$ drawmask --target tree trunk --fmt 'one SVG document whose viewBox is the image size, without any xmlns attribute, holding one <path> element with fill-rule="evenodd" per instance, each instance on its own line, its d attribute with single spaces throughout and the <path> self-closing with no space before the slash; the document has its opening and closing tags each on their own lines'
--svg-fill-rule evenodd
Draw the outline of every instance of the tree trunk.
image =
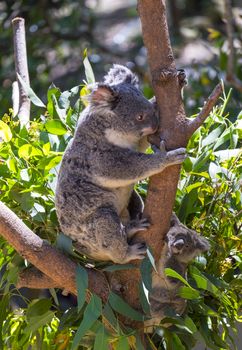
<svg viewBox="0 0 242 350">
<path fill-rule="evenodd" d="M 159 110 L 160 122 L 160 129 L 154 141 L 164 140 L 166 145 L 167 151 L 181 147 L 186 147 L 189 138 L 195 130 L 199 127 L 209 114 L 217 100 L 222 90 L 221 85 L 217 85 L 197 118 L 191 121 L 186 118 L 184 107 L 181 95 L 181 88 L 170 43 L 166 14 L 165 0 L 138 0 L 138 10 L 141 20 L 144 43 L 147 49 L 152 84 L 155 94 Z M 175 165 L 167 168 L 159 174 L 151 177 L 148 188 L 148 192 L 145 204 L 144 216 L 149 218 L 152 224 L 148 231 L 137 233 L 137 239 L 144 241 L 151 248 L 156 262 L 158 261 L 162 252 L 163 240 L 169 229 L 170 223 L 170 218 L 175 200 L 176 192 L 180 171 L 180 165 Z M 139 293 L 138 289 L 140 281 L 139 262 L 136 262 L 137 270 L 125 270 L 116 272 L 111 280 L 111 287 L 115 289 L 118 284 L 122 286 L 120 291 L 124 299 L 132 306 L 140 310 Z M 137 323 L 132 325 L 137 327 Z"/>
</svg>

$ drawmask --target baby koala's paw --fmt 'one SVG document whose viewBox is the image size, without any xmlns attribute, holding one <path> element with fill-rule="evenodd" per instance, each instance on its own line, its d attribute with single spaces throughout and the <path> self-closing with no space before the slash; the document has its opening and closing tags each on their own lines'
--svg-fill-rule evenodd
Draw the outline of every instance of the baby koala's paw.
<svg viewBox="0 0 242 350">
<path fill-rule="evenodd" d="M 150 224 L 150 223 L 147 218 L 142 218 L 144 219 L 139 219 L 131 220 L 126 226 L 126 233 L 128 238 L 132 238 L 135 233 L 141 231 L 147 230 L 149 228 Z"/>
<path fill-rule="evenodd" d="M 137 244 L 130 245 L 127 253 L 127 257 L 126 262 L 130 262 L 128 261 L 139 259 L 139 260 L 144 258 L 146 254 L 147 250 L 147 247 L 145 243 L 135 243 Z"/>
</svg>

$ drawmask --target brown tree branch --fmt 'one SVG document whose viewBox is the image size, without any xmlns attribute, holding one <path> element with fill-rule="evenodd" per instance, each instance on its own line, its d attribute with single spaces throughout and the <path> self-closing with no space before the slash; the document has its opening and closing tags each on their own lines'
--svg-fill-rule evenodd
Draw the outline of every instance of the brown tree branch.
<svg viewBox="0 0 242 350">
<path fill-rule="evenodd" d="M 188 135 L 189 137 L 201 126 L 208 116 L 217 102 L 220 95 L 221 95 L 222 91 L 222 85 L 220 82 L 214 89 L 208 98 L 204 105 L 202 109 L 196 118 L 190 121 L 188 125 Z"/>
<path fill-rule="evenodd" d="M 226 26 L 226 30 L 227 34 L 229 51 L 228 58 L 227 69 L 227 73 L 226 78 L 228 82 L 238 90 L 242 92 L 242 81 L 236 77 L 235 72 L 234 74 L 235 60 L 235 52 L 233 36 L 234 31 L 233 24 L 233 14 L 232 9 L 231 0 L 224 0 L 225 12 Z"/>
<path fill-rule="evenodd" d="M 138 9 L 141 21 L 144 43 L 147 49 L 148 59 L 153 86 L 160 114 L 160 129 L 158 135 L 159 139 L 163 139 L 168 150 L 186 146 L 189 138 L 196 128 L 198 128 L 208 115 L 222 90 L 220 85 L 214 90 L 198 117 L 193 123 L 186 117 L 181 95 L 181 89 L 170 42 L 166 16 L 166 11 L 165 0 L 138 0 Z M 135 239 L 145 241 L 152 250 L 156 261 L 160 258 L 163 246 L 163 240 L 170 226 L 170 219 L 175 199 L 180 172 L 180 165 L 168 167 L 161 173 L 150 178 L 147 196 L 145 206 L 144 216 L 149 217 L 152 224 L 148 231 L 138 233 Z M 140 274 L 138 269 L 130 271 L 120 271 L 115 273 L 115 283 L 119 283 L 122 287 L 122 294 L 125 300 L 135 308 L 140 309 L 138 286 L 139 288 Z"/>
<path fill-rule="evenodd" d="M 13 34 L 14 46 L 15 66 L 16 76 L 17 72 L 28 86 L 29 84 L 29 78 L 27 58 L 26 42 L 25 35 L 25 22 L 23 18 L 16 17 L 12 20 Z M 19 89 L 19 110 L 14 112 L 18 112 L 19 118 L 22 125 L 26 125 L 29 121 L 30 117 L 30 100 L 24 90 L 19 80 L 18 79 Z"/>
<path fill-rule="evenodd" d="M 59 285 L 52 279 L 46 275 L 41 272 L 41 271 L 34 267 L 32 267 L 22 271 L 19 275 L 16 287 L 19 288 L 26 287 L 32 289 L 39 289 L 58 288 L 63 289 L 63 286 Z"/>
<path fill-rule="evenodd" d="M 77 294 L 75 275 L 77 264 L 75 263 L 54 247 L 35 234 L 8 208 L 0 201 L 0 233 L 15 249 L 21 256 L 25 258 L 44 274 L 50 278 L 49 283 L 53 280 L 57 286 L 67 290 L 74 294 Z M 95 293 L 101 297 L 105 301 L 107 300 L 109 293 L 109 287 L 105 275 L 97 270 L 91 269 L 87 269 L 89 280 L 89 286 L 90 291 Z"/>
</svg>

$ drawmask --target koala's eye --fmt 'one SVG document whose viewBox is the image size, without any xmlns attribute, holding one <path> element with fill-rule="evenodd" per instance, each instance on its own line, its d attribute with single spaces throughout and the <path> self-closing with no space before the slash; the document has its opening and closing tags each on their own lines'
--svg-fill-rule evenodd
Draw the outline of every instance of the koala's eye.
<svg viewBox="0 0 242 350">
<path fill-rule="evenodd" d="M 141 121 L 145 118 L 144 117 L 143 115 L 139 115 L 135 118 L 139 121 Z"/>
</svg>

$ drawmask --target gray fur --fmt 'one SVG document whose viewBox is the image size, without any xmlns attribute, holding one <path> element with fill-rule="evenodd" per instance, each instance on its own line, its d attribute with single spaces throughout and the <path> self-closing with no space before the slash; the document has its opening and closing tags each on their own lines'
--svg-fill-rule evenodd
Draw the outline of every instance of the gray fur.
<svg viewBox="0 0 242 350">
<path fill-rule="evenodd" d="M 166 240 L 159 263 L 158 270 L 158 274 L 153 273 L 152 284 L 152 291 L 150 294 L 150 306 L 152 319 L 146 323 L 146 327 L 154 324 L 158 325 L 161 319 L 165 317 L 167 312 L 172 311 L 180 315 L 185 311 L 186 305 L 186 300 L 182 298 L 178 295 L 178 290 L 184 284 L 177 279 L 165 276 L 164 268 L 170 268 L 176 271 L 186 279 L 186 270 L 189 263 L 197 256 L 209 250 L 209 242 L 204 238 L 197 234 L 197 232 L 188 228 L 179 221 L 175 214 L 172 214 L 170 231 L 167 232 Z"/>
<path fill-rule="evenodd" d="M 64 154 L 59 173 L 55 198 L 57 214 L 62 231 L 73 239 L 81 252 L 97 260 L 111 260 L 116 263 L 125 263 L 134 259 L 142 259 L 146 252 L 146 247 L 142 244 L 129 245 L 126 239 L 136 232 L 147 228 L 147 222 L 136 221 L 136 231 L 135 224 L 130 222 L 130 216 L 128 210 L 128 205 L 135 182 L 162 171 L 166 167 L 173 164 L 180 164 L 186 155 L 183 148 L 168 152 L 156 150 L 155 154 L 145 154 L 140 151 L 146 136 L 155 132 L 158 126 L 158 119 L 153 105 L 145 98 L 137 87 L 138 81 L 136 76 L 125 67 L 115 65 L 105 77 L 104 83 L 97 84 L 89 98 L 89 105 L 81 114 L 73 140 L 69 144 Z M 143 118 L 142 122 L 137 119 L 140 114 Z"/>
</svg>

